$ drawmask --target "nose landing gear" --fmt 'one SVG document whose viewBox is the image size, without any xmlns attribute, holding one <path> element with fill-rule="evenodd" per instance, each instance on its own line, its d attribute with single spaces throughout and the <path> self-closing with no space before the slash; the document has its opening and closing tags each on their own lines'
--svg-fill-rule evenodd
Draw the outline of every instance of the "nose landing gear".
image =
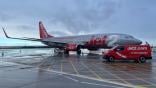
<svg viewBox="0 0 156 88">
<path fill-rule="evenodd" d="M 69 55 L 69 50 L 64 50 L 64 54 Z"/>
<path fill-rule="evenodd" d="M 77 50 L 77 55 L 80 55 L 81 54 L 81 50 Z"/>
<path fill-rule="evenodd" d="M 77 46 L 77 52 L 76 50 L 78 56 L 79 55 L 81 54 L 81 46 L 79 46 L 81 45 Z"/>
</svg>

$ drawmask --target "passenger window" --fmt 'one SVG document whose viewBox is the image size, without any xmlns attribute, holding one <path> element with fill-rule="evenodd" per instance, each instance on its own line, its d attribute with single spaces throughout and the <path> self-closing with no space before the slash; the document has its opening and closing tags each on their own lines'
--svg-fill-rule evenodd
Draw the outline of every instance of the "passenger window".
<svg viewBox="0 0 156 88">
<path fill-rule="evenodd" d="M 116 51 L 123 51 L 124 49 L 124 47 L 120 46 L 121 47 L 118 47 L 117 46 Z"/>
</svg>

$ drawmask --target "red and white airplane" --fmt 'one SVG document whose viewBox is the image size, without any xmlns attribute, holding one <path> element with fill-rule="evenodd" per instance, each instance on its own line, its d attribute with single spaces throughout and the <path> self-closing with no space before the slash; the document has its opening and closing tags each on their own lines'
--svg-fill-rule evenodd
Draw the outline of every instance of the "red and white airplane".
<svg viewBox="0 0 156 88">
<path fill-rule="evenodd" d="M 81 54 L 81 49 L 96 50 L 100 49 L 101 48 L 110 48 L 117 45 L 139 45 L 143 42 L 139 40 L 130 35 L 126 34 L 113 33 L 97 34 L 84 35 L 72 36 L 59 37 L 55 37 L 49 34 L 48 33 L 45 28 L 41 21 L 39 23 L 39 27 L 40 39 L 32 38 L 19 38 L 9 37 L 4 29 L 3 27 L 3 29 L 4 33 L 7 38 L 13 39 L 26 40 L 33 41 L 37 41 L 41 42 L 46 45 L 45 47 L 52 48 L 57 48 L 63 50 L 65 54 L 69 54 L 69 51 L 75 51 L 78 53 L 76 54 Z M 45 46 L 41 46 L 41 48 L 45 48 L 43 47 Z M 35 45 L 34 47 L 36 48 Z M 22 48 L 21 46 L 20 48 Z M 31 48 L 33 48 L 32 46 Z"/>
</svg>

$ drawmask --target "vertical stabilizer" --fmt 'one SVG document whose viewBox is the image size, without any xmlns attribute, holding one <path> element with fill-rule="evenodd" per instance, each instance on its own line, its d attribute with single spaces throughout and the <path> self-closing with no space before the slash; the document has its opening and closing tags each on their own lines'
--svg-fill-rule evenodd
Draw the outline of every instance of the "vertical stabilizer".
<svg viewBox="0 0 156 88">
<path fill-rule="evenodd" d="M 43 39 L 52 37 L 54 36 L 49 35 L 46 30 L 42 22 L 40 20 L 39 25 L 39 27 L 40 39 Z"/>
</svg>

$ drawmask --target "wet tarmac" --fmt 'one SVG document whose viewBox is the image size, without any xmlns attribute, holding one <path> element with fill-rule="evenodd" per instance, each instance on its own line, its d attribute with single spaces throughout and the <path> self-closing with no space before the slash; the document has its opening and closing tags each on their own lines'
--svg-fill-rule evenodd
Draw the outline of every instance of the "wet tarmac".
<svg viewBox="0 0 156 88">
<path fill-rule="evenodd" d="M 74 54 L 67 56 L 61 55 L 53 56 L 41 54 L 42 55 L 38 54 L 37 55 L 17 56 L 14 57 L 0 58 L 0 88 L 139 88 L 156 88 L 156 57 L 154 54 L 153 59 L 153 60 L 148 61 L 145 63 L 136 63 L 129 61 L 118 61 L 114 63 L 103 62 L 102 57 L 102 56 L 94 54 L 91 54 L 78 56 Z"/>
</svg>

